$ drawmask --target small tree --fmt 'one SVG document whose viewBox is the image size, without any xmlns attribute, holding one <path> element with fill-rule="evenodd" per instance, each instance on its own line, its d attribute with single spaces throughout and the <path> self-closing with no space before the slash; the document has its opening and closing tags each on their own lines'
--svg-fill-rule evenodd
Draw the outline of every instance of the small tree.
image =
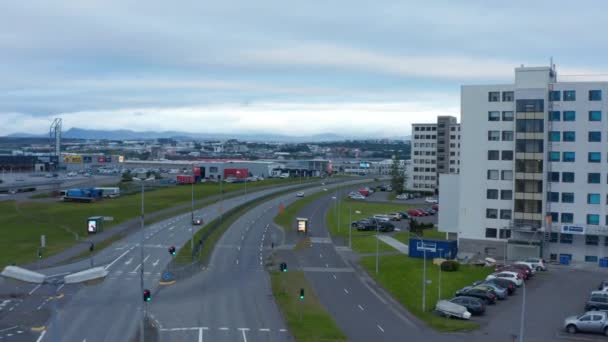
<svg viewBox="0 0 608 342">
<path fill-rule="evenodd" d="M 405 179 L 398 159 L 394 156 L 393 157 L 393 162 L 391 168 L 391 185 L 394 191 L 398 194 L 399 194 L 403 193 L 404 189 L 404 183 Z"/>
<path fill-rule="evenodd" d="M 121 181 L 124 182 L 128 182 L 132 181 L 132 177 L 133 178 L 130 172 L 131 171 L 126 171 L 128 172 L 124 172 L 122 175 Z"/>
<path fill-rule="evenodd" d="M 410 232 L 418 235 L 421 237 L 423 236 L 424 232 L 424 225 L 419 223 L 419 222 L 412 218 L 410 218 L 409 223 L 409 228 Z"/>
</svg>

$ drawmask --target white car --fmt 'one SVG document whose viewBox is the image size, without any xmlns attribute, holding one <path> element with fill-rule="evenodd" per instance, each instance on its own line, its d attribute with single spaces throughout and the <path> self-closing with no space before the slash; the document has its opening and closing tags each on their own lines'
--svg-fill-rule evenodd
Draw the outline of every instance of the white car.
<svg viewBox="0 0 608 342">
<path fill-rule="evenodd" d="M 515 264 L 524 265 L 529 267 L 531 271 L 531 274 L 534 275 L 538 269 L 536 265 L 534 263 L 522 261 L 519 261 L 514 263 Z"/>
<path fill-rule="evenodd" d="M 391 219 L 392 218 L 388 215 L 378 214 L 372 216 L 373 218 L 379 221 L 385 222 L 389 222 Z"/>
<path fill-rule="evenodd" d="M 298 197 L 304 197 L 304 192 L 297 192 L 296 195 Z"/>
<path fill-rule="evenodd" d="M 528 258 L 522 261 L 531 264 L 536 271 L 546 271 L 547 269 L 547 267 L 543 259 L 541 258 Z"/>
<path fill-rule="evenodd" d="M 519 287 L 523 284 L 523 279 L 520 278 L 518 273 L 514 272 L 506 271 L 501 271 L 503 272 L 499 272 L 491 274 L 486 277 L 486 280 L 490 280 L 498 278 L 506 279 L 512 281 L 515 285 Z"/>
<path fill-rule="evenodd" d="M 401 195 L 397 195 L 396 198 L 397 199 L 401 200 L 405 200 L 409 199 L 408 195 L 406 194 L 399 194 Z"/>
<path fill-rule="evenodd" d="M 355 194 L 348 196 L 352 199 L 359 200 L 364 200 L 366 197 L 360 194 Z"/>
<path fill-rule="evenodd" d="M 435 198 L 429 197 L 428 196 L 425 200 L 426 203 L 432 203 L 437 204 L 438 202 L 439 201 Z"/>
</svg>

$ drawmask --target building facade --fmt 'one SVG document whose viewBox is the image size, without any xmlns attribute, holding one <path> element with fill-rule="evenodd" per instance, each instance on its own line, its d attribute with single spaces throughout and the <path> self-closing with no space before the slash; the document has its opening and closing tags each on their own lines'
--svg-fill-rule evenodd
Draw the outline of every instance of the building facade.
<svg viewBox="0 0 608 342">
<path fill-rule="evenodd" d="M 461 190 L 456 193 L 447 190 L 443 206 L 458 205 L 458 211 L 446 211 L 447 217 L 440 218 L 440 230 L 458 234 L 460 250 L 503 258 L 516 259 L 528 256 L 539 256 L 554 260 L 595 263 L 608 255 L 608 129 L 608 82 L 559 82 L 553 67 L 523 67 L 515 69 L 515 84 L 497 85 L 463 86 L 461 90 L 462 137 L 461 144 L 461 172 L 456 179 L 446 179 L 446 186 Z"/>
<path fill-rule="evenodd" d="M 407 188 L 413 190 L 435 192 L 438 187 L 439 181 L 439 174 L 448 173 L 459 173 L 460 169 L 460 164 L 459 166 L 461 130 L 456 118 L 451 116 L 438 116 L 437 123 L 427 124 L 412 124 L 412 141 L 411 166 L 409 169 Z"/>
</svg>

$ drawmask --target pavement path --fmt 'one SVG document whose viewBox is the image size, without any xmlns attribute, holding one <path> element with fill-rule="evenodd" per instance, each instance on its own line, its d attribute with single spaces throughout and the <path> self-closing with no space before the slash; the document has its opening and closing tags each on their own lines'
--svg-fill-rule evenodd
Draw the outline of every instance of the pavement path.
<svg viewBox="0 0 608 342">
<path fill-rule="evenodd" d="M 381 241 L 389 245 L 398 251 L 403 254 L 409 255 L 409 246 L 408 246 L 400 241 L 390 236 L 384 235 L 376 235 L 377 238 Z"/>
</svg>

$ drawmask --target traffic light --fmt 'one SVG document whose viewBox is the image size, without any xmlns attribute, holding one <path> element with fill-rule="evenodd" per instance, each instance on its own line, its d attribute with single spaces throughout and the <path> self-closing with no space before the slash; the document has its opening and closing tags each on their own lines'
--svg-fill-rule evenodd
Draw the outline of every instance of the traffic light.
<svg viewBox="0 0 608 342">
<path fill-rule="evenodd" d="M 91 242 L 89 247 L 89 251 L 92 252 L 94 251 L 95 246 L 93 242 Z"/>
<path fill-rule="evenodd" d="M 174 256 L 175 256 L 176 252 L 176 248 L 174 246 L 170 246 L 172 247 L 169 247 L 169 253 Z"/>
<path fill-rule="evenodd" d="M 304 300 L 304 288 L 301 288 L 300 291 L 300 300 Z"/>
<path fill-rule="evenodd" d="M 38 259 L 42 259 L 43 257 L 42 250 L 40 249 L 38 249 L 38 254 L 37 252 Z"/>
<path fill-rule="evenodd" d="M 280 265 L 280 268 L 281 272 L 287 272 L 287 264 L 284 262 L 283 261 Z"/>
<path fill-rule="evenodd" d="M 150 302 L 151 300 L 151 293 L 149 289 L 145 289 L 143 292 L 143 298 L 144 302 Z"/>
</svg>

